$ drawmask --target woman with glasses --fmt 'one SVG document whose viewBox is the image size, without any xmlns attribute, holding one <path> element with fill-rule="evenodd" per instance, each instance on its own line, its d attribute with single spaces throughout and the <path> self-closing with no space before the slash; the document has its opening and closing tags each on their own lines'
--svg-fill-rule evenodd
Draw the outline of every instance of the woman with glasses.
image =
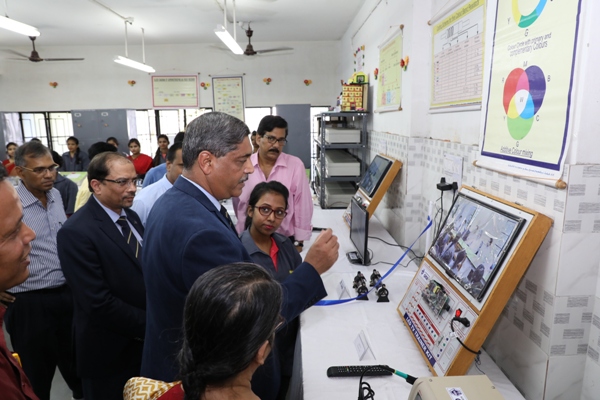
<svg viewBox="0 0 600 400">
<path fill-rule="evenodd" d="M 282 299 L 282 287 L 260 266 L 248 263 L 236 263 L 217 267 L 201 275 L 194 283 L 186 299 L 184 311 L 183 344 L 179 357 L 181 382 L 168 383 L 142 378 L 131 378 L 125 386 L 124 400 L 143 399 L 183 399 L 187 400 L 238 399 L 258 399 L 251 389 L 251 379 L 257 368 L 264 363 L 272 348 L 275 335 L 283 320 L 280 314 Z M 142 386 L 148 397 L 139 397 Z"/>
<path fill-rule="evenodd" d="M 275 232 L 280 226 L 287 214 L 289 191 L 284 185 L 277 181 L 258 183 L 252 191 L 248 201 L 247 215 L 245 225 L 245 230 L 241 236 L 242 242 L 254 262 L 266 269 L 277 281 L 282 282 L 290 275 L 294 269 L 302 263 L 302 259 L 291 240 L 286 236 Z M 286 325 L 277 335 L 276 340 L 277 352 L 281 369 L 281 384 L 278 399 L 285 399 L 286 394 L 292 374 L 294 352 L 298 326 L 297 318 Z"/>
<path fill-rule="evenodd" d="M 140 143 L 137 139 L 133 138 L 128 141 L 128 147 L 131 153 L 128 157 L 133 163 L 137 174 L 139 179 L 143 179 L 145 175 L 152 166 L 153 161 L 151 157 L 145 154 L 141 154 L 141 148 Z"/>
<path fill-rule="evenodd" d="M 62 171 L 87 171 L 88 166 L 90 161 L 88 154 L 80 150 L 79 145 L 79 141 L 76 137 L 72 136 L 67 139 L 67 144 L 69 151 L 62 154 L 63 162 Z"/>
</svg>

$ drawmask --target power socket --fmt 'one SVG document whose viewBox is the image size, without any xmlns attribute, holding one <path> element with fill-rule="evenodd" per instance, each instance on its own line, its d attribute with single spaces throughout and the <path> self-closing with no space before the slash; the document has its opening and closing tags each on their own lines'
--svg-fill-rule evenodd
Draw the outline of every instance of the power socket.
<svg viewBox="0 0 600 400">
<path fill-rule="evenodd" d="M 444 191 L 446 191 L 454 189 L 457 184 L 455 183 L 447 183 L 445 177 L 442 177 L 439 183 L 436 184 L 437 189 L 443 192 Z"/>
</svg>

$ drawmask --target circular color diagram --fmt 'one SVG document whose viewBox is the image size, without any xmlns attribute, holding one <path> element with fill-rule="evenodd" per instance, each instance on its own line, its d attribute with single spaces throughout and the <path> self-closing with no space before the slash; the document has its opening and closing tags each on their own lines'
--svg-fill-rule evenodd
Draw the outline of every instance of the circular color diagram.
<svg viewBox="0 0 600 400">
<path fill-rule="evenodd" d="M 539 0 L 537 5 L 533 11 L 529 15 L 525 16 L 520 13 L 518 4 L 520 0 L 512 0 L 512 8 L 513 18 L 520 28 L 524 28 L 528 27 L 534 23 L 541 14 L 548 0 Z"/>
<path fill-rule="evenodd" d="M 529 132 L 534 120 L 533 118 L 542 105 L 546 90 L 546 84 L 543 71 L 537 66 L 530 66 L 525 70 L 518 68 L 512 70 L 506 79 L 504 86 L 503 99 L 503 104 L 505 112 L 507 116 L 507 124 L 510 135 L 516 140 L 522 140 Z"/>
</svg>

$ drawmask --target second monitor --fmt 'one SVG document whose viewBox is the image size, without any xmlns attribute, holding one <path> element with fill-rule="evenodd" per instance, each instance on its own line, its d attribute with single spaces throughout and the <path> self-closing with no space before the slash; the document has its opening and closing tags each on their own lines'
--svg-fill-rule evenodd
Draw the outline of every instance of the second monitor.
<svg viewBox="0 0 600 400">
<path fill-rule="evenodd" d="M 370 265 L 370 259 L 368 247 L 368 237 L 369 215 L 368 211 L 355 198 L 351 198 L 351 212 L 350 235 L 350 239 L 357 251 L 347 253 L 348 260 L 353 263 L 365 265 Z"/>
</svg>

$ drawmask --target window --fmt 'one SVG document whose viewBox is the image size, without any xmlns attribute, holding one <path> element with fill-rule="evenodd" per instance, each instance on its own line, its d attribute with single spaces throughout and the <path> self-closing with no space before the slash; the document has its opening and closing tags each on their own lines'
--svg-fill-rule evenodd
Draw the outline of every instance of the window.
<svg viewBox="0 0 600 400">
<path fill-rule="evenodd" d="M 45 146 L 49 146 L 48 139 L 48 132 L 46 122 L 45 113 L 21 113 L 21 122 L 24 142 L 27 142 L 34 138 L 38 138 Z"/>
<path fill-rule="evenodd" d="M 23 144 L 23 136 L 20 122 L 19 121 L 19 113 L 6 113 L 2 114 L 3 116 L 5 129 L 4 133 L 5 145 L 10 142 L 13 142 L 19 145 Z"/>
<path fill-rule="evenodd" d="M 211 112 L 213 110 L 210 108 L 203 108 L 199 109 L 187 109 L 183 110 L 185 114 L 185 121 L 184 128 L 179 131 L 183 131 L 187 125 L 188 124 L 193 120 L 201 115 L 205 113 Z"/>
<path fill-rule="evenodd" d="M 312 136 L 315 137 L 318 135 L 318 130 L 319 128 L 316 124 L 316 120 L 315 116 L 322 113 L 329 111 L 329 107 L 325 106 L 311 106 L 310 108 L 311 128 Z"/>
<path fill-rule="evenodd" d="M 136 119 L 137 140 L 140 142 L 141 152 L 148 155 L 153 156 L 157 146 L 156 136 L 157 137 L 155 118 L 155 114 L 153 110 L 139 110 L 135 111 Z"/>
<path fill-rule="evenodd" d="M 245 110 L 245 121 L 251 132 L 257 130 L 259 124 L 262 118 L 267 115 L 272 115 L 272 107 L 246 107 Z"/>
<path fill-rule="evenodd" d="M 68 151 L 67 142 L 67 138 L 73 135 L 73 127 L 72 118 L 70 112 L 50 112 L 49 116 L 50 134 L 52 142 L 52 149 L 60 155 Z"/>
</svg>

